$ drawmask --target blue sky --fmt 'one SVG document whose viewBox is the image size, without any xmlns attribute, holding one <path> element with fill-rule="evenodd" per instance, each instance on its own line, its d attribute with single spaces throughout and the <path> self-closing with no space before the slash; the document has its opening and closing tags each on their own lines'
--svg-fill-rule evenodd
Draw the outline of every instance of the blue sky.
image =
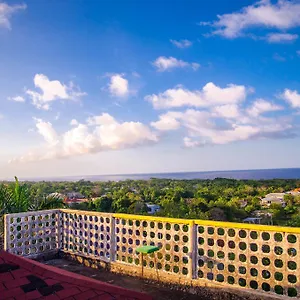
<svg viewBox="0 0 300 300">
<path fill-rule="evenodd" d="M 299 36 L 300 32 L 300 1 L 227 1 L 221 0 L 199 1 L 77 1 L 16 1 L 0 2 L 0 138 L 0 178 L 8 178 L 14 175 L 25 177 L 160 172 L 299 167 L 299 146 L 300 87 L 299 80 L 300 54 Z"/>
</svg>

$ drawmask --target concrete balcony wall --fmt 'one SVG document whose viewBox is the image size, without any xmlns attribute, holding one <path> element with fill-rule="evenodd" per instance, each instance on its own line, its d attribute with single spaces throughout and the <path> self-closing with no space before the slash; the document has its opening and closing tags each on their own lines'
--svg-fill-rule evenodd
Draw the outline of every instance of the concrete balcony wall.
<svg viewBox="0 0 300 300">
<path fill-rule="evenodd" d="M 34 258 L 43 253 L 51 253 L 56 252 L 60 249 L 62 236 L 60 222 L 60 210 L 46 210 L 44 211 L 36 211 L 20 213 L 5 215 L 4 232 L 4 249 L 13 254 Z"/>
<path fill-rule="evenodd" d="M 5 249 L 12 253 L 30 257 L 34 257 L 60 251 L 66 254 L 106 264 L 113 271 L 137 276 L 141 276 L 142 264 L 144 277 L 172 283 L 199 286 L 209 286 L 254 293 L 260 295 L 269 295 L 273 299 L 280 299 L 292 297 L 300 298 L 299 278 L 300 254 L 300 228 L 295 228 L 209 221 L 163 218 L 122 214 L 108 214 L 104 213 L 59 209 L 61 210 L 40 211 L 9 215 L 5 215 Z M 160 250 L 154 254 L 144 256 L 142 261 L 141 256 L 134 250 L 141 245 L 155 245 L 160 246 Z"/>
</svg>

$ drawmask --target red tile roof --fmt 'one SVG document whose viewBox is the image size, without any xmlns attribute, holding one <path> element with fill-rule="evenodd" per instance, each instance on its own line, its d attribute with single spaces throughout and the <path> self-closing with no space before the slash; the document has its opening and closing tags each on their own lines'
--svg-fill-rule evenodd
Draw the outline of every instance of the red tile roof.
<svg viewBox="0 0 300 300">
<path fill-rule="evenodd" d="M 151 300 L 152 298 L 148 295 L 108 284 L 103 282 L 47 265 L 22 257 L 10 254 L 4 251 L 0 251 L 0 299 L 5 300 L 24 300 L 28 299 L 67 300 L 95 300 L 99 299 L 104 300 L 120 299 L 133 300 Z"/>
</svg>

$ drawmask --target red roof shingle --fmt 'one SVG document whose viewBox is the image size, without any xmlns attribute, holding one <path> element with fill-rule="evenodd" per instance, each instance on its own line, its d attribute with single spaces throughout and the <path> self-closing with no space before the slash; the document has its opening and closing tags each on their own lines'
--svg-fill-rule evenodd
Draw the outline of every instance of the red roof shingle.
<svg viewBox="0 0 300 300">
<path fill-rule="evenodd" d="M 150 300 L 153 298 L 148 295 L 118 287 L 77 274 L 73 273 L 37 262 L 26 258 L 17 256 L 1 250 L 0 255 L 0 299 L 6 300 L 10 299 L 15 300 L 36 299 L 59 300 L 66 299 L 75 300 L 95 300 L 99 299 L 104 300 L 120 299 L 133 300 Z"/>
</svg>

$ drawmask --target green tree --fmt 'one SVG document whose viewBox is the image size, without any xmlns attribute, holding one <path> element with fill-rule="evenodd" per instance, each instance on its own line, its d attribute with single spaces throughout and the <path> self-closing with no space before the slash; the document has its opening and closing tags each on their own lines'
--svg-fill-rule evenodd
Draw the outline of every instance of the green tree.
<svg viewBox="0 0 300 300">
<path fill-rule="evenodd" d="M 31 197 L 30 191 L 27 185 L 25 184 L 20 184 L 18 179 L 19 178 L 15 177 L 15 182 L 5 186 L 2 186 L 1 190 L 0 201 L 4 202 L 2 206 L 6 207 L 5 208 L 5 213 L 10 213 L 23 212 L 28 211 L 28 210 L 33 199 Z"/>
<path fill-rule="evenodd" d="M 52 195 L 50 196 L 43 196 L 39 198 L 34 199 L 30 204 L 28 208 L 28 210 L 45 210 L 50 209 L 63 208 L 65 207 L 65 203 L 64 203 L 62 198 L 58 196 Z"/>
<path fill-rule="evenodd" d="M 101 197 L 96 199 L 94 202 L 95 207 L 97 211 L 107 212 L 111 212 L 112 208 L 112 198 L 106 195 L 105 195 Z"/>
<path fill-rule="evenodd" d="M 284 197 L 284 201 L 286 202 L 287 206 L 293 206 L 295 203 L 295 197 L 291 194 L 285 194 Z"/>
</svg>

